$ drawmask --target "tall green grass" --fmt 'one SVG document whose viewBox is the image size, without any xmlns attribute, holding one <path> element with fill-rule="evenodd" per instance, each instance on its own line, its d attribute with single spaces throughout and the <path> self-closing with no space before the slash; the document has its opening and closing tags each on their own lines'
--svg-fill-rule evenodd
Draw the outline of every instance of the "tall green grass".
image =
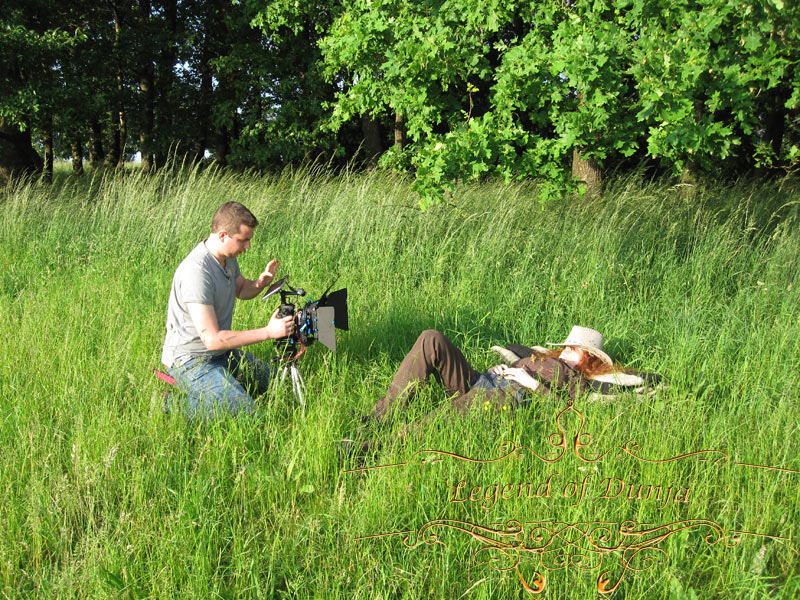
<svg viewBox="0 0 800 600">
<path fill-rule="evenodd" d="M 763 533 L 786 540 L 744 535 L 736 548 L 707 542 L 703 527 L 675 534 L 646 556 L 662 562 L 624 576 L 614 598 L 800 598 L 800 473 L 737 466 L 741 462 L 797 470 L 800 344 L 798 186 L 748 183 L 694 191 L 632 177 L 614 182 L 602 197 L 540 205 L 534 185 L 477 185 L 460 190 L 451 204 L 420 212 L 405 180 L 385 174 L 298 170 L 271 177 L 187 171 L 143 178 L 134 174 L 6 188 L 0 199 L 0 592 L 7 598 L 308 598 L 506 598 L 526 595 L 506 555 L 483 552 L 477 539 L 440 527 L 438 542 L 407 548 L 400 535 L 359 541 L 357 537 L 417 529 L 438 518 L 483 525 L 519 521 L 671 523 L 691 519 L 712 519 L 728 531 Z M 164 387 L 150 373 L 159 363 L 169 285 L 176 265 L 206 234 L 215 207 L 228 199 L 245 203 L 262 220 L 250 251 L 239 260 L 244 275 L 253 277 L 275 256 L 293 283 L 319 295 L 334 279 L 350 291 L 350 331 L 340 335 L 336 355 L 313 345 L 300 362 L 308 387 L 309 404 L 302 410 L 282 385 L 260 399 L 258 417 L 199 423 L 162 413 Z M 435 419 L 403 436 L 409 424 L 448 401 L 434 385 L 424 389 L 413 406 L 376 431 L 361 432 L 350 412 L 366 413 L 388 385 L 395 367 L 423 328 L 445 330 L 479 369 L 495 364 L 490 344 L 560 341 L 575 323 L 604 331 L 609 353 L 622 363 L 666 375 L 670 388 L 649 401 L 629 396 L 610 402 L 577 401 L 592 442 L 586 455 L 637 440 L 642 458 L 661 459 L 699 450 L 722 450 L 731 460 L 718 466 L 691 459 L 658 464 L 610 454 L 595 464 L 581 462 L 571 453 L 549 466 L 528 455 L 482 465 L 453 458 L 420 466 L 417 451 L 435 449 L 473 458 L 497 458 L 504 439 L 545 454 L 563 399 L 539 399 L 528 409 L 496 415 L 479 409 L 463 420 Z M 668 505 L 601 498 L 597 488 L 579 506 L 564 498 L 453 503 L 447 481 L 483 485 L 542 481 L 556 471 L 560 482 L 615 476 L 627 482 L 691 486 L 690 502 Z M 530 583 L 536 569 L 548 578 L 543 597 L 592 598 L 602 570 L 620 574 L 620 553 L 599 557 L 573 548 L 570 566 L 540 565 L 536 555 L 520 555 L 519 571 Z M 278 302 L 239 302 L 233 322 L 238 329 L 263 325 Z M 364 459 L 337 457 L 338 441 L 367 435 L 380 439 L 380 448 Z M 352 468 L 410 462 L 405 466 L 356 472 Z M 274 353 L 270 343 L 251 348 L 266 359 Z M 580 425 L 574 413 L 563 421 L 573 434 Z"/>
</svg>

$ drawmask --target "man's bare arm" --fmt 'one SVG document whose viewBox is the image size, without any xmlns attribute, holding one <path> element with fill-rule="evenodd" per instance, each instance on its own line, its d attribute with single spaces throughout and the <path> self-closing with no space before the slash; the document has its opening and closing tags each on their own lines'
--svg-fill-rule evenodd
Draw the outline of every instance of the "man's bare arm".
<svg viewBox="0 0 800 600">
<path fill-rule="evenodd" d="M 266 327 L 248 330 L 220 330 L 216 314 L 213 305 L 189 303 L 187 309 L 194 325 L 203 343 L 208 350 L 229 350 L 271 339 L 283 337 L 292 333 L 294 328 L 291 317 L 277 318 L 277 309 Z"/>
</svg>

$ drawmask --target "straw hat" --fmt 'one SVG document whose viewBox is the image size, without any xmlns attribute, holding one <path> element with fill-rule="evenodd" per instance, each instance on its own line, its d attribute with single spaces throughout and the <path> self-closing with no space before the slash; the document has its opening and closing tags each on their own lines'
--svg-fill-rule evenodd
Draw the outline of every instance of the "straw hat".
<svg viewBox="0 0 800 600">
<path fill-rule="evenodd" d="M 604 336 L 599 332 L 590 328 L 579 326 L 574 326 L 563 343 L 554 343 L 548 342 L 547 344 L 553 346 L 570 346 L 586 350 L 588 353 L 599 358 L 607 365 L 612 366 L 613 362 L 609 355 L 605 353 L 602 349 L 604 342 Z"/>
</svg>

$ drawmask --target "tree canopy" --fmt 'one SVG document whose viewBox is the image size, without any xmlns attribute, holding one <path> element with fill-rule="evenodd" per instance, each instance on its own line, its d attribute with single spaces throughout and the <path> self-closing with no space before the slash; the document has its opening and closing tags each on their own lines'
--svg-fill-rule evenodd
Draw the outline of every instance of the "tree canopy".
<svg viewBox="0 0 800 600">
<path fill-rule="evenodd" d="M 513 180 L 533 178 L 552 184 L 544 192 L 582 183 L 590 190 L 600 187 L 605 173 L 644 166 L 657 172 L 690 178 L 794 168 L 800 160 L 800 52 L 798 4 L 777 0 L 614 0 L 587 2 L 572 0 L 360 0 L 292 2 L 285 0 L 106 0 L 102 2 L 37 0 L 23 4 L 1 0 L 0 19 L 0 174 L 50 169 L 54 156 L 71 157 L 76 174 L 81 172 L 86 155 L 92 167 L 115 166 L 139 151 L 144 171 L 164 166 L 170 157 L 189 161 L 212 160 L 226 166 L 267 169 L 319 159 L 337 165 L 360 159 L 413 174 L 423 204 L 435 202 L 460 182 L 492 177 Z"/>
<path fill-rule="evenodd" d="M 418 192 L 426 199 L 458 182 L 493 174 L 508 179 L 538 177 L 564 183 L 570 159 L 596 179 L 601 171 L 649 161 L 662 171 L 693 175 L 793 163 L 797 160 L 798 48 L 799 8 L 779 2 L 723 0 L 615 0 L 611 2 L 548 1 L 476 2 L 472 0 L 352 0 L 322 43 L 331 72 L 345 68 L 347 86 L 338 96 L 333 115 L 335 124 L 362 112 L 392 111 L 404 115 L 413 145 L 410 160 L 416 168 Z"/>
</svg>

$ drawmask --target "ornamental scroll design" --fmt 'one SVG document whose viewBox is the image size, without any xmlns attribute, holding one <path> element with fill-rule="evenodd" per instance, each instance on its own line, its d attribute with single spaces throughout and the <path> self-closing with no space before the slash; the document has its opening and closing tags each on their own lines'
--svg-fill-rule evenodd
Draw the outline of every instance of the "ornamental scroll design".
<svg viewBox="0 0 800 600">
<path fill-rule="evenodd" d="M 471 555 L 474 563 L 487 565 L 499 572 L 515 572 L 526 592 L 532 595 L 542 594 L 547 587 L 549 572 L 569 568 L 598 572 L 596 588 L 599 595 L 610 596 L 617 590 L 627 574 L 645 571 L 669 561 L 669 555 L 660 545 L 671 536 L 679 532 L 695 529 L 703 530 L 703 540 L 709 545 L 738 546 L 741 535 L 763 535 L 744 532 L 726 532 L 718 523 L 705 519 L 690 519 L 657 526 L 642 524 L 629 520 L 621 522 L 591 522 L 569 523 L 554 521 L 526 522 L 511 520 L 503 524 L 484 526 L 454 519 L 437 519 L 426 523 L 416 531 L 403 531 L 355 538 L 359 540 L 390 536 L 402 536 L 403 545 L 412 549 L 422 545 L 448 545 L 442 540 L 446 531 L 473 538 L 482 546 Z M 531 572 L 526 574 L 522 559 L 535 556 L 535 563 Z M 606 558 L 613 554 L 620 564 L 608 565 Z"/>
<path fill-rule="evenodd" d="M 533 596 L 545 592 L 549 578 L 548 572 L 570 568 L 598 572 L 596 583 L 597 592 L 603 596 L 611 596 L 618 588 L 627 574 L 645 571 L 669 561 L 669 554 L 659 546 L 675 533 L 696 529 L 702 530 L 705 543 L 710 546 L 720 544 L 731 549 L 739 544 L 742 535 L 757 535 L 761 537 L 771 537 L 745 532 L 726 532 L 719 523 L 706 519 L 691 519 L 653 526 L 632 521 L 567 523 L 556 521 L 521 522 L 514 520 L 501 524 L 485 526 L 452 519 L 437 519 L 426 523 L 416 531 L 405 531 L 355 538 L 359 540 L 390 536 L 402 536 L 403 545 L 412 549 L 422 545 L 448 545 L 442 540 L 444 532 L 453 532 L 477 540 L 482 547 L 473 552 L 472 559 L 477 564 L 486 564 L 496 571 L 516 573 L 524 590 Z M 529 557 L 536 558 L 533 568 L 527 575 L 522 560 Z M 607 564 L 608 555 L 612 555 L 620 562 L 611 565 Z"/>
<path fill-rule="evenodd" d="M 499 456 L 491 458 L 474 458 L 440 450 L 428 449 L 415 452 L 407 462 L 356 468 L 344 471 L 344 473 L 354 473 L 413 465 L 418 466 L 428 465 L 450 459 L 479 464 L 486 464 L 498 462 L 511 458 L 522 459 L 529 455 L 542 462 L 551 464 L 558 462 L 571 454 L 584 463 L 596 463 L 608 456 L 614 456 L 619 460 L 630 458 L 649 463 L 667 463 L 695 457 L 700 461 L 711 462 L 716 466 L 729 461 L 728 454 L 718 450 L 701 450 L 661 459 L 646 458 L 640 455 L 640 446 L 636 440 L 630 440 L 623 445 L 613 447 L 604 451 L 592 453 L 590 450 L 594 443 L 591 434 L 585 431 L 586 419 L 570 399 L 565 408 L 554 417 L 557 430 L 548 435 L 548 442 L 552 449 L 548 452 L 540 453 L 527 446 L 521 446 L 508 439 L 499 445 Z M 571 435 L 564 422 L 569 416 L 577 416 L 580 424 L 575 433 Z M 739 463 L 733 464 L 788 471 L 784 469 Z"/>
<path fill-rule="evenodd" d="M 800 554 L 789 538 L 760 533 L 726 530 L 716 522 L 706 519 L 691 519 L 660 525 L 640 524 L 633 521 L 565 523 L 561 522 L 523 522 L 512 520 L 500 525 L 485 526 L 451 519 L 438 519 L 426 523 L 417 530 L 402 531 L 359 537 L 356 541 L 391 536 L 401 536 L 406 547 L 415 548 L 421 545 L 443 544 L 440 533 L 453 530 L 478 541 L 481 547 L 472 554 L 474 562 L 487 564 L 497 571 L 514 571 L 526 592 L 535 595 L 543 593 L 547 586 L 548 572 L 570 568 L 586 571 L 598 571 L 596 586 L 599 594 L 608 596 L 614 593 L 628 574 L 645 571 L 669 560 L 669 556 L 660 545 L 676 532 L 694 529 L 705 529 L 704 541 L 709 545 L 719 544 L 729 548 L 737 546 L 743 535 L 788 542 L 793 552 Z M 719 450 L 701 450 L 659 459 L 643 457 L 636 439 L 603 451 L 593 450 L 594 440 L 586 428 L 586 419 L 570 399 L 567 404 L 555 417 L 556 430 L 548 435 L 548 451 L 539 453 L 531 448 L 508 440 L 501 443 L 497 457 L 476 458 L 445 451 L 430 449 L 415 452 L 407 462 L 365 467 L 348 470 L 343 473 L 359 473 L 388 468 L 431 465 L 446 460 L 454 460 L 477 464 L 488 464 L 513 459 L 522 460 L 529 456 L 552 465 L 571 455 L 582 463 L 597 463 L 607 458 L 622 460 L 633 459 L 647 463 L 664 464 L 693 458 L 717 466 L 727 463 L 750 469 L 762 469 L 797 475 L 799 470 L 731 461 L 727 454 Z M 534 556 L 537 563 L 531 574 L 525 576 L 520 564 L 523 558 Z M 578 427 L 566 427 L 565 420 L 578 417 Z M 609 555 L 619 562 L 609 565 Z"/>
<path fill-rule="evenodd" d="M 430 465 L 448 459 L 478 464 L 486 464 L 498 462 L 511 458 L 522 459 L 529 455 L 542 462 L 552 464 L 572 455 L 583 463 L 597 463 L 612 455 L 621 461 L 630 458 L 643 462 L 655 464 L 662 464 L 694 458 L 702 462 L 709 462 L 714 466 L 719 466 L 728 462 L 736 466 L 769 470 L 779 472 L 800 474 L 800 470 L 796 470 L 779 467 L 731 461 L 727 453 L 713 449 L 699 450 L 661 459 L 647 458 L 641 455 L 640 444 L 635 440 L 630 440 L 619 446 L 614 446 L 604 451 L 590 452 L 594 442 L 591 434 L 585 430 L 586 417 L 574 406 L 574 402 L 570 399 L 565 407 L 555 417 L 556 430 L 548 436 L 548 444 L 554 449 L 548 452 L 539 453 L 528 446 L 521 446 L 508 439 L 499 445 L 499 456 L 491 458 L 473 458 L 446 451 L 427 449 L 415 452 L 407 462 L 362 467 L 343 471 L 345 473 L 354 473 L 413 465 L 418 466 Z M 569 416 L 578 416 L 580 425 L 572 436 L 564 423 Z"/>
</svg>

